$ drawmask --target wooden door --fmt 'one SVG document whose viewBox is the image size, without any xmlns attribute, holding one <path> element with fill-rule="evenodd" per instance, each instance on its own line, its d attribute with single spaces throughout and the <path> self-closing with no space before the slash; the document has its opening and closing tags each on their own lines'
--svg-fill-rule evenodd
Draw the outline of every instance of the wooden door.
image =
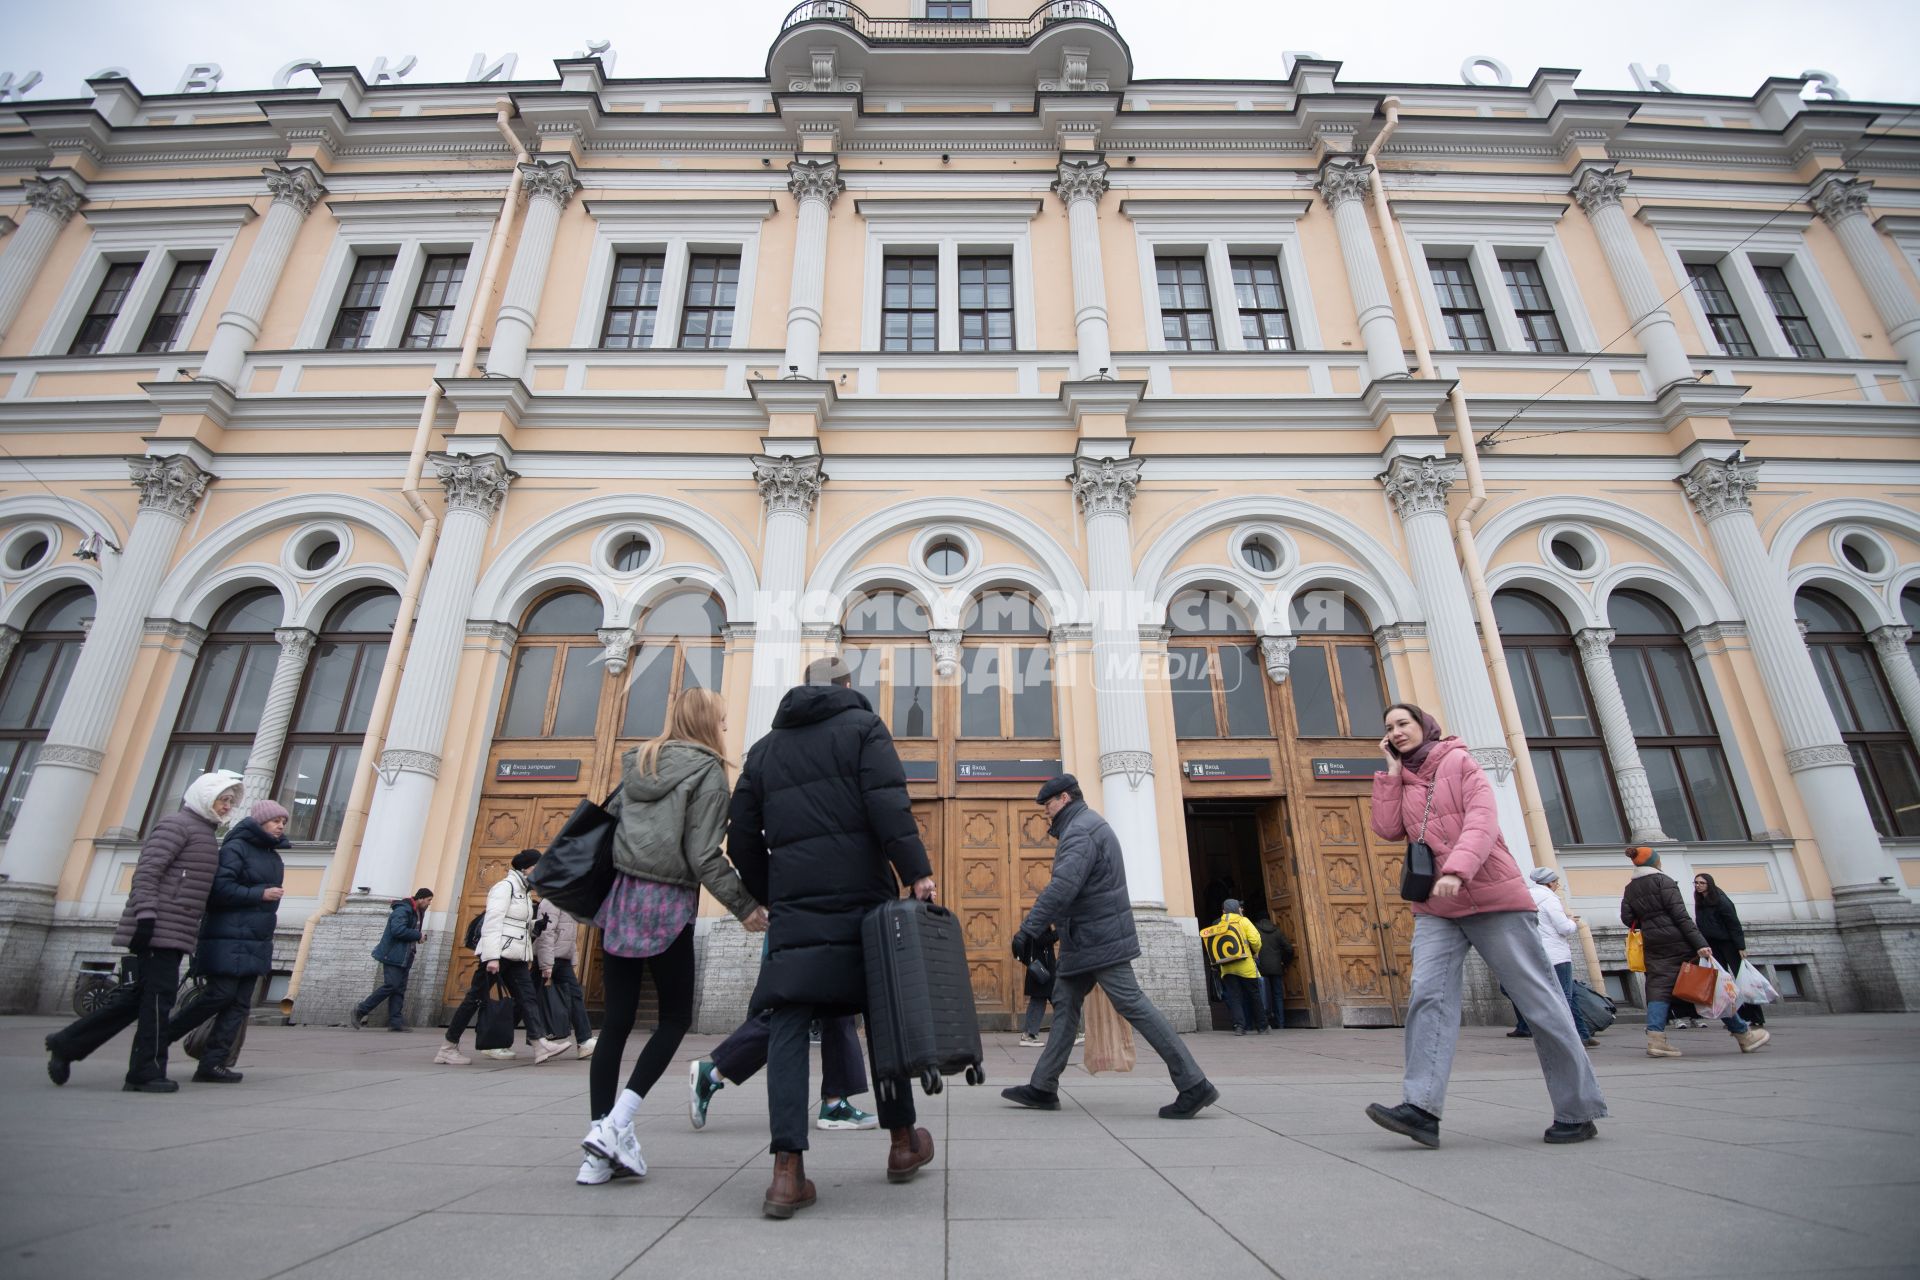
<svg viewBox="0 0 1920 1280">
<path fill-rule="evenodd" d="M 1310 1020 L 1314 1020 L 1314 986 L 1311 953 L 1304 928 L 1304 906 L 1298 884 L 1296 864 L 1288 834 L 1286 801 L 1280 798 L 1262 806 L 1257 815 L 1259 848 L 1268 913 L 1294 948 L 1294 961 L 1285 967 L 1282 982 L 1285 1007 L 1307 1011 Z"/>
<path fill-rule="evenodd" d="M 1403 1019 L 1410 973 L 1411 912 L 1397 894 L 1402 849 L 1374 837 L 1367 824 L 1367 800 L 1357 797 L 1314 797 L 1305 802 L 1305 837 L 1313 863 L 1327 964 L 1320 971 L 1322 1000 L 1335 1005 L 1343 1026 L 1398 1025 Z"/>
<path fill-rule="evenodd" d="M 469 921 L 484 913 L 488 889 L 507 874 L 513 856 L 524 848 L 544 848 L 577 805 L 580 796 L 565 794 L 517 795 L 483 794 L 471 849 L 452 927 L 456 930 L 445 988 L 445 1003 L 456 1004 L 464 997 L 477 963 L 476 955 L 465 947 L 464 940 Z"/>
<path fill-rule="evenodd" d="M 1012 851 L 1015 838 L 1010 823 L 1009 802 L 1001 800 L 956 800 L 947 802 L 949 816 L 944 866 L 938 876 L 946 905 L 957 914 L 966 947 L 978 1011 L 982 1017 L 1004 1023 L 1014 1010 L 1011 983 L 1016 968 L 1008 947 L 1019 920 L 1014 917 Z"/>
</svg>

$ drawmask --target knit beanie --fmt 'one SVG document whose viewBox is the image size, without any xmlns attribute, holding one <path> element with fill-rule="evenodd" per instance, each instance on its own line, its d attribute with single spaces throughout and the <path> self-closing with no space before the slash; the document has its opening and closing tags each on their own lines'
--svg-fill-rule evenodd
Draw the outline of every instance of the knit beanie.
<svg viewBox="0 0 1920 1280">
<path fill-rule="evenodd" d="M 1539 867 L 1532 869 L 1529 873 L 1529 877 L 1534 883 L 1544 886 L 1554 885 L 1560 878 L 1558 872 L 1550 868 Z"/>
<path fill-rule="evenodd" d="M 254 822 L 263 826 L 267 823 L 275 820 L 286 819 L 290 817 L 289 811 L 281 805 L 269 799 L 264 799 L 255 803 L 250 810 L 250 816 Z"/>
<path fill-rule="evenodd" d="M 1660 857 L 1650 846 L 1632 846 L 1625 849 L 1625 855 L 1637 866 L 1660 866 Z"/>
</svg>

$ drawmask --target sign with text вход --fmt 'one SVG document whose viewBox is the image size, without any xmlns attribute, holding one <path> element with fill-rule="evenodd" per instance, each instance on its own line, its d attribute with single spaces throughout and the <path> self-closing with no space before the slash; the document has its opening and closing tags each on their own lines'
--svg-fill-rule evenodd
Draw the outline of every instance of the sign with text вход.
<svg viewBox="0 0 1920 1280">
<path fill-rule="evenodd" d="M 987 760 L 961 760 L 954 763 L 956 781 L 1043 782 L 1062 773 L 1062 761 L 1056 759 Z"/>
<path fill-rule="evenodd" d="M 1385 769 L 1385 762 L 1379 757 L 1365 758 L 1314 758 L 1310 761 L 1314 780 L 1359 779 L 1371 779 L 1372 775 Z"/>
<path fill-rule="evenodd" d="M 1183 762 L 1182 768 L 1188 779 L 1195 781 L 1266 781 L 1272 778 L 1271 762 L 1264 757 L 1244 758 L 1191 759 Z"/>
<path fill-rule="evenodd" d="M 579 778 L 581 761 L 577 759 L 501 759 L 496 764 L 495 781 L 574 781 Z"/>
</svg>

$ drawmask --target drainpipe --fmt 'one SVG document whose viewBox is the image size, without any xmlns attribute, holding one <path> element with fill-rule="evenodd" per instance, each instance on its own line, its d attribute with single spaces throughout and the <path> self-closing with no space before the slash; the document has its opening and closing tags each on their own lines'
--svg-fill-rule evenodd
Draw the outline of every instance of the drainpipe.
<svg viewBox="0 0 1920 1280">
<path fill-rule="evenodd" d="M 1529 836 L 1538 864 L 1560 872 L 1537 779 L 1528 750 L 1521 717 L 1472 524 L 1488 502 L 1465 394 L 1457 378 L 1448 396 L 1460 455 L 1468 482 L 1469 499 L 1454 522 L 1458 550 L 1479 625 L 1489 673 L 1513 766 Z M 1435 379 L 1423 311 L 1412 287 L 1409 269 L 1393 218 L 1377 157 L 1399 122 L 1400 99 L 1391 95 L 1382 101 L 1387 120 L 1366 151 L 1365 163 L 1375 169 L 1370 191 L 1401 305 L 1412 334 L 1419 378 Z M 1590 981 L 1603 988 L 1596 948 L 1587 922 L 1579 919 L 1579 937 Z M 1557 890 L 1571 916 L 1570 888 L 1562 872 Z"/>
<path fill-rule="evenodd" d="M 421 493 L 425 462 L 444 392 L 437 378 L 426 393 L 414 435 L 401 496 L 420 522 L 419 537 L 402 591 L 397 614 L 333 858 L 325 876 L 320 906 L 305 923 L 281 1013 L 291 1015 L 319 919 L 336 911 L 346 896 L 347 880 L 363 834 L 376 772 L 410 639 L 419 597 L 430 568 L 441 519 Z M 517 112 L 510 98 L 496 99 L 496 126 L 512 150 L 515 164 L 495 224 L 464 332 L 455 378 L 465 379 L 474 376 L 484 316 L 499 270 L 525 178 L 520 167 L 531 159 L 510 125 Z"/>
</svg>

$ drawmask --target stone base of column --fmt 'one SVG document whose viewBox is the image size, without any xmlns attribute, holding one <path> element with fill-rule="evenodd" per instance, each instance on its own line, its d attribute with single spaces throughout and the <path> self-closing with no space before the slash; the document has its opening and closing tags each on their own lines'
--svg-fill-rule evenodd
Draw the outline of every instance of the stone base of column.
<svg viewBox="0 0 1920 1280">
<path fill-rule="evenodd" d="M 1463 976 L 1461 1017 L 1462 1025 L 1482 1026 L 1513 1025 L 1514 1008 L 1501 992 L 1497 981 L 1477 951 L 1469 949 L 1466 959 Z"/>
<path fill-rule="evenodd" d="M 748 932 L 733 916 L 727 915 L 696 919 L 696 986 L 693 1030 L 699 1034 L 728 1035 L 748 1017 L 749 1004 L 759 974 L 765 935 Z"/>
<path fill-rule="evenodd" d="M 1211 1028 L 1203 958 L 1196 919 L 1170 916 L 1162 909 L 1136 907 L 1133 913 L 1142 953 L 1133 963 L 1135 974 L 1144 992 L 1179 1033 Z"/>
<path fill-rule="evenodd" d="M 41 984 L 43 955 L 53 919 L 55 888 L 50 885 L 0 883 L 0 1014 L 36 1012 Z"/>
<path fill-rule="evenodd" d="M 1854 994 L 1862 1011 L 1903 1012 L 1920 1010 L 1920 910 L 1893 886 L 1838 886 L 1834 892 L 1835 929 L 1840 938 L 1853 978 Z"/>
<path fill-rule="evenodd" d="M 291 1019 L 294 1024 L 312 1026 L 347 1026 L 350 1012 L 381 983 L 381 967 L 370 954 L 382 937 L 391 908 L 391 900 L 357 895 L 343 902 L 339 910 L 318 920 Z M 417 949 L 409 980 L 404 1021 L 413 1026 L 434 1025 L 438 1020 L 449 945 L 446 929 L 438 929 Z"/>
</svg>

